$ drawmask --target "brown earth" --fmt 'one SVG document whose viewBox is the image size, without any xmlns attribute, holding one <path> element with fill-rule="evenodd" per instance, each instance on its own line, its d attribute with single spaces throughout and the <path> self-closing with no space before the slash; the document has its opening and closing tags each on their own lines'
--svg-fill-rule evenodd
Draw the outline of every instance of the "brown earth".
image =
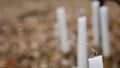
<svg viewBox="0 0 120 68">
<path fill-rule="evenodd" d="M 56 35 L 56 16 L 55 12 L 58 7 L 62 7 L 62 6 L 66 8 L 67 16 L 68 26 L 69 42 L 70 40 L 72 47 L 71 45 L 72 52 L 67 56 L 74 57 L 75 57 L 76 53 L 77 37 L 77 19 L 79 16 L 86 15 L 88 20 L 88 29 L 89 53 L 89 58 L 93 52 L 91 48 L 93 42 L 92 41 L 92 36 L 91 27 L 92 29 L 91 22 L 91 1 L 89 0 L 0 0 L 0 48 L 0 67 L 9 68 L 59 68 L 57 67 L 64 68 L 71 68 L 65 66 L 61 64 L 61 59 L 63 59 L 63 54 L 60 50 L 60 46 L 58 35 Z M 119 35 L 120 37 L 120 30 L 119 32 L 120 26 L 119 28 L 120 18 L 119 20 L 120 14 L 119 16 L 120 9 L 118 4 L 112 1 L 107 0 L 105 4 L 109 7 L 110 23 L 110 31 L 111 45 L 113 54 L 112 55 L 113 59 L 112 64 L 113 62 L 113 68 L 119 68 L 118 65 L 120 65 L 119 52 L 120 54 L 120 43 L 119 45 L 120 40 Z M 80 8 L 85 10 L 85 12 L 80 12 Z"/>
</svg>

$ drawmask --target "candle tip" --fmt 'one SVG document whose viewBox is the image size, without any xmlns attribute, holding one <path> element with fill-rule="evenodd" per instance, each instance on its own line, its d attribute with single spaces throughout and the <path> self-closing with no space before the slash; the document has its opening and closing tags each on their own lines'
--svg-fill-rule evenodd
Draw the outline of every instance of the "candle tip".
<svg viewBox="0 0 120 68">
<path fill-rule="evenodd" d="M 79 17 L 78 20 L 79 21 L 81 21 L 86 20 L 86 16 L 81 16 L 83 17 Z"/>
<path fill-rule="evenodd" d="M 103 6 L 99 9 L 101 9 L 101 11 L 105 11 L 109 9 L 108 8 L 107 6 Z"/>
<path fill-rule="evenodd" d="M 100 4 L 100 2 L 96 0 L 97 1 L 93 1 L 92 4 L 94 6 L 99 6 Z"/>
<path fill-rule="evenodd" d="M 57 10 L 65 10 L 65 8 L 64 7 L 61 7 L 57 8 Z"/>
</svg>

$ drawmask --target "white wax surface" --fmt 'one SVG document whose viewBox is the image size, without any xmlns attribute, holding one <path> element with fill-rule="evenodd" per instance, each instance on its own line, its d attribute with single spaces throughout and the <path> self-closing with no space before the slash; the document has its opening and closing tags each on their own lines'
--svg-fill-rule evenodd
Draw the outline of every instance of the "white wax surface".
<svg viewBox="0 0 120 68">
<path fill-rule="evenodd" d="M 77 55 L 78 61 L 78 68 L 88 68 L 88 64 L 87 51 L 87 21 L 85 16 L 78 18 L 78 40 L 77 53 L 78 57 Z"/>
<path fill-rule="evenodd" d="M 99 57 L 90 58 L 89 61 L 89 68 L 103 68 L 103 61 L 102 56 L 97 56 Z"/>
<path fill-rule="evenodd" d="M 108 12 L 108 7 L 104 6 L 103 5 L 100 9 L 100 17 L 101 23 L 102 37 L 102 43 L 103 55 L 105 56 L 109 56 L 110 54 L 110 45 L 109 32 L 109 25 Z"/>
<path fill-rule="evenodd" d="M 92 4 L 92 25 L 93 29 L 92 27 L 93 35 L 93 39 L 94 43 L 95 43 L 99 45 L 100 41 L 100 31 L 99 26 L 100 28 L 99 23 L 99 9 L 100 5 L 99 1 L 93 1 Z"/>
<path fill-rule="evenodd" d="M 60 41 L 61 49 L 64 53 L 68 53 L 70 51 L 70 47 L 68 43 L 68 39 L 67 26 L 66 15 L 65 8 L 63 7 L 61 7 L 56 10 L 57 16 L 57 21 L 59 25 L 60 31 Z"/>
</svg>

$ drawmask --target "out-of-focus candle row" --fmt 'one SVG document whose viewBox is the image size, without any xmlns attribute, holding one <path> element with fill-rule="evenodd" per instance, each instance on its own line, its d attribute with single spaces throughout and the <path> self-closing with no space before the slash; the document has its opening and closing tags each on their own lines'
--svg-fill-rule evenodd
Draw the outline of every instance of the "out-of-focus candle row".
<svg viewBox="0 0 120 68">
<path fill-rule="evenodd" d="M 97 44 L 98 45 L 102 44 L 102 48 L 103 56 L 110 56 L 110 49 L 109 34 L 109 27 L 108 22 L 109 24 L 108 15 L 108 8 L 109 7 L 105 6 L 100 7 L 100 5 L 99 1 L 93 1 L 92 4 L 92 14 L 93 30 L 93 42 Z M 86 16 L 81 16 L 83 17 L 79 17 L 78 20 L 78 39 L 77 54 L 77 58 L 78 66 L 76 67 L 81 68 L 88 68 L 89 64 L 88 66 L 88 58 L 87 53 L 88 53 L 87 46 L 87 20 Z M 70 49 L 70 45 L 67 43 L 69 42 L 68 39 L 67 27 L 67 23 L 65 9 L 64 7 L 60 7 L 62 8 L 58 8 L 57 11 L 57 21 L 59 25 L 60 31 L 60 35 L 61 49 L 63 53 L 69 53 Z M 94 67 L 98 67 L 97 65 L 99 65 L 99 64 L 96 65 L 96 63 L 93 67 L 96 68 Z M 97 59 L 96 59 L 95 63 L 98 60 L 98 63 L 99 63 L 99 59 Z M 103 63 L 100 60 L 101 64 Z M 104 66 L 99 67 L 102 68 Z M 89 63 L 90 65 L 91 63 L 91 62 Z M 101 38 L 102 40 L 99 39 Z"/>
</svg>

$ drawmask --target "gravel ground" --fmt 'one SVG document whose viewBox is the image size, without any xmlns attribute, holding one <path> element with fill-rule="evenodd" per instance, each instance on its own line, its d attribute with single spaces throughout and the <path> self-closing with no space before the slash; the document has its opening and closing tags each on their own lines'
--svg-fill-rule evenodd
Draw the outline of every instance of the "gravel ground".
<svg viewBox="0 0 120 68">
<path fill-rule="evenodd" d="M 91 27 L 92 29 L 91 22 L 91 1 L 89 0 L 40 0 L 11 0 L 13 1 L 7 0 L 0 0 L 0 27 L 0 68 L 69 68 L 72 66 L 76 65 L 76 55 L 77 35 L 77 18 L 80 16 L 86 15 L 87 16 L 88 24 L 88 42 L 89 48 L 88 46 L 89 57 L 93 56 L 93 52 L 97 52 L 93 50 L 92 45 L 94 45 L 92 41 L 92 36 Z M 119 32 L 120 26 L 119 28 L 120 18 L 119 20 L 120 14 L 119 16 L 120 9 L 118 4 L 112 1 L 108 1 L 106 0 L 105 4 L 109 7 L 110 23 L 110 33 L 112 52 L 112 57 L 113 59 L 111 63 L 113 64 L 113 68 L 119 68 L 120 64 L 120 58 L 119 60 L 120 54 L 119 56 L 120 50 L 120 43 L 119 45 L 120 40 L 119 35 L 120 37 L 120 30 Z M 57 31 L 56 25 L 56 16 L 55 12 L 58 7 L 66 7 L 68 25 L 68 29 L 69 39 L 71 47 L 71 52 L 67 55 L 62 53 L 60 49 L 59 34 Z M 63 61 L 67 62 L 68 63 L 67 64 L 60 63 Z M 84 9 L 84 12 L 80 11 Z M 69 64 L 68 62 L 72 62 L 70 63 Z"/>
</svg>

